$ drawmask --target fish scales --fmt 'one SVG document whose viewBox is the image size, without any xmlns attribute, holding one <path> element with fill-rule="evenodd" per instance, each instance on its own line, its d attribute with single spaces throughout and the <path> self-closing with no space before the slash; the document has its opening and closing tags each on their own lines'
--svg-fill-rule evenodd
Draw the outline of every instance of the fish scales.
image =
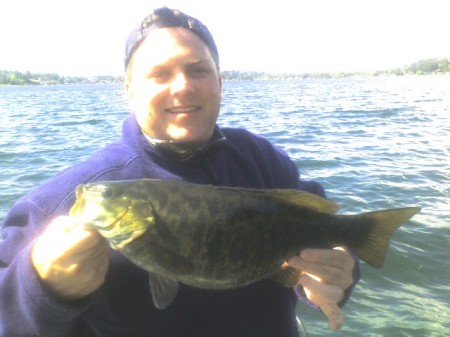
<svg viewBox="0 0 450 337">
<path fill-rule="evenodd" d="M 225 289 L 243 286 L 265 278 L 271 278 L 287 286 L 296 281 L 299 273 L 290 268 L 282 269 L 282 263 L 291 255 L 306 247 L 331 247 L 344 245 L 353 249 L 360 258 L 375 267 L 382 267 L 390 237 L 395 230 L 420 210 L 415 207 L 370 212 L 353 215 L 340 215 L 336 213 L 338 207 L 332 202 L 308 193 L 295 190 L 261 190 L 200 185 L 177 181 L 145 179 L 141 180 L 96 183 L 79 186 L 76 191 L 77 199 L 69 214 L 82 226 L 98 229 L 101 234 L 110 241 L 112 247 L 118 250 L 133 262 L 149 272 L 153 297 L 156 307 L 164 308 L 174 299 L 179 281 L 192 286 L 214 289 Z"/>
<path fill-rule="evenodd" d="M 253 281 L 254 275 L 260 275 L 265 269 L 270 271 L 280 266 L 285 257 L 285 250 L 298 248 L 298 243 L 294 241 L 289 245 L 289 238 L 300 234 L 293 231 L 300 226 L 278 226 L 283 209 L 287 207 L 278 202 L 265 198 L 261 198 L 260 194 L 244 195 L 228 189 L 216 189 L 215 195 L 205 195 L 205 189 L 192 186 L 188 189 L 180 185 L 174 185 L 173 188 L 156 189 L 152 191 L 153 206 L 158 214 L 155 232 L 150 234 L 159 244 L 170 247 L 175 247 L 176 254 L 188 258 L 197 268 L 195 275 L 195 280 L 189 280 L 199 286 L 213 288 L 229 287 L 238 284 L 246 284 Z M 224 284 L 222 280 L 231 278 L 234 284 Z M 260 260 L 271 262 L 263 266 L 257 265 Z M 207 281 L 204 285 L 201 280 L 202 274 Z M 273 253 L 280 250 L 279 256 L 275 258 Z M 261 271 L 253 271 L 257 266 Z M 242 281 L 235 281 L 239 277 Z"/>
</svg>

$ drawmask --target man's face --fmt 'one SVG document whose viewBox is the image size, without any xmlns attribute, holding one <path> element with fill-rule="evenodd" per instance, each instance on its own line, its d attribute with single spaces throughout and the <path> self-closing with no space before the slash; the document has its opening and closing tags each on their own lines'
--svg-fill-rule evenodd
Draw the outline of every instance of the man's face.
<svg viewBox="0 0 450 337">
<path fill-rule="evenodd" d="M 206 44 L 195 34 L 185 28 L 161 28 L 151 32 L 143 41 L 134 53 L 130 63 L 126 83 L 126 89 L 139 124 L 143 131 L 150 136 L 158 139 L 169 140 L 176 140 L 204 144 L 210 140 L 218 117 L 221 99 L 221 78 L 216 65 Z"/>
</svg>

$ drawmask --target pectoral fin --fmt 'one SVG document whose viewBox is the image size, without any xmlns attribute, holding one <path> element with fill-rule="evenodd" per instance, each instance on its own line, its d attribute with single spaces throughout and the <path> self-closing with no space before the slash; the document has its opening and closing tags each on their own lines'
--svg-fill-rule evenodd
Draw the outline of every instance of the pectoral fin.
<svg viewBox="0 0 450 337">
<path fill-rule="evenodd" d="M 179 289 L 179 285 L 177 281 L 165 276 L 153 273 L 150 273 L 149 278 L 149 283 L 153 299 L 155 306 L 159 309 L 165 309 L 172 302 L 176 295 Z"/>
</svg>

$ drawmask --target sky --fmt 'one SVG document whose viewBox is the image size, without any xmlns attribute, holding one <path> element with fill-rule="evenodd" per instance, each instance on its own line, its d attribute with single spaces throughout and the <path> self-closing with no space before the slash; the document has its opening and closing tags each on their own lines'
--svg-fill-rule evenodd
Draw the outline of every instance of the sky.
<svg viewBox="0 0 450 337">
<path fill-rule="evenodd" d="M 37 72 L 49 72 L 64 75 L 92 76 L 97 75 L 122 75 L 123 69 L 124 43 L 131 28 L 153 9 L 164 5 L 181 10 L 198 18 L 207 25 L 214 36 L 219 49 L 222 70 L 238 70 L 299 73 L 310 72 L 367 71 L 393 68 L 408 65 L 419 60 L 438 57 L 450 57 L 450 0 L 223 0 L 153 0 L 7 0 L 0 2 L 0 69 Z"/>
</svg>

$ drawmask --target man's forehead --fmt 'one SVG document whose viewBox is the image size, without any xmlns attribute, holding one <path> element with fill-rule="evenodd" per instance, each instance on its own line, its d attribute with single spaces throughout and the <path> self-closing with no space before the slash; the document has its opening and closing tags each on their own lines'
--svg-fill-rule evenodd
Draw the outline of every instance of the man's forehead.
<svg viewBox="0 0 450 337">
<path fill-rule="evenodd" d="M 213 61 L 211 54 L 206 44 L 192 32 L 183 28 L 162 28 L 152 32 L 144 39 L 142 43 L 137 49 L 134 56 L 136 58 L 143 58 L 148 63 L 163 64 L 181 60 L 182 58 L 184 62 L 192 63 L 207 62 Z"/>
</svg>

